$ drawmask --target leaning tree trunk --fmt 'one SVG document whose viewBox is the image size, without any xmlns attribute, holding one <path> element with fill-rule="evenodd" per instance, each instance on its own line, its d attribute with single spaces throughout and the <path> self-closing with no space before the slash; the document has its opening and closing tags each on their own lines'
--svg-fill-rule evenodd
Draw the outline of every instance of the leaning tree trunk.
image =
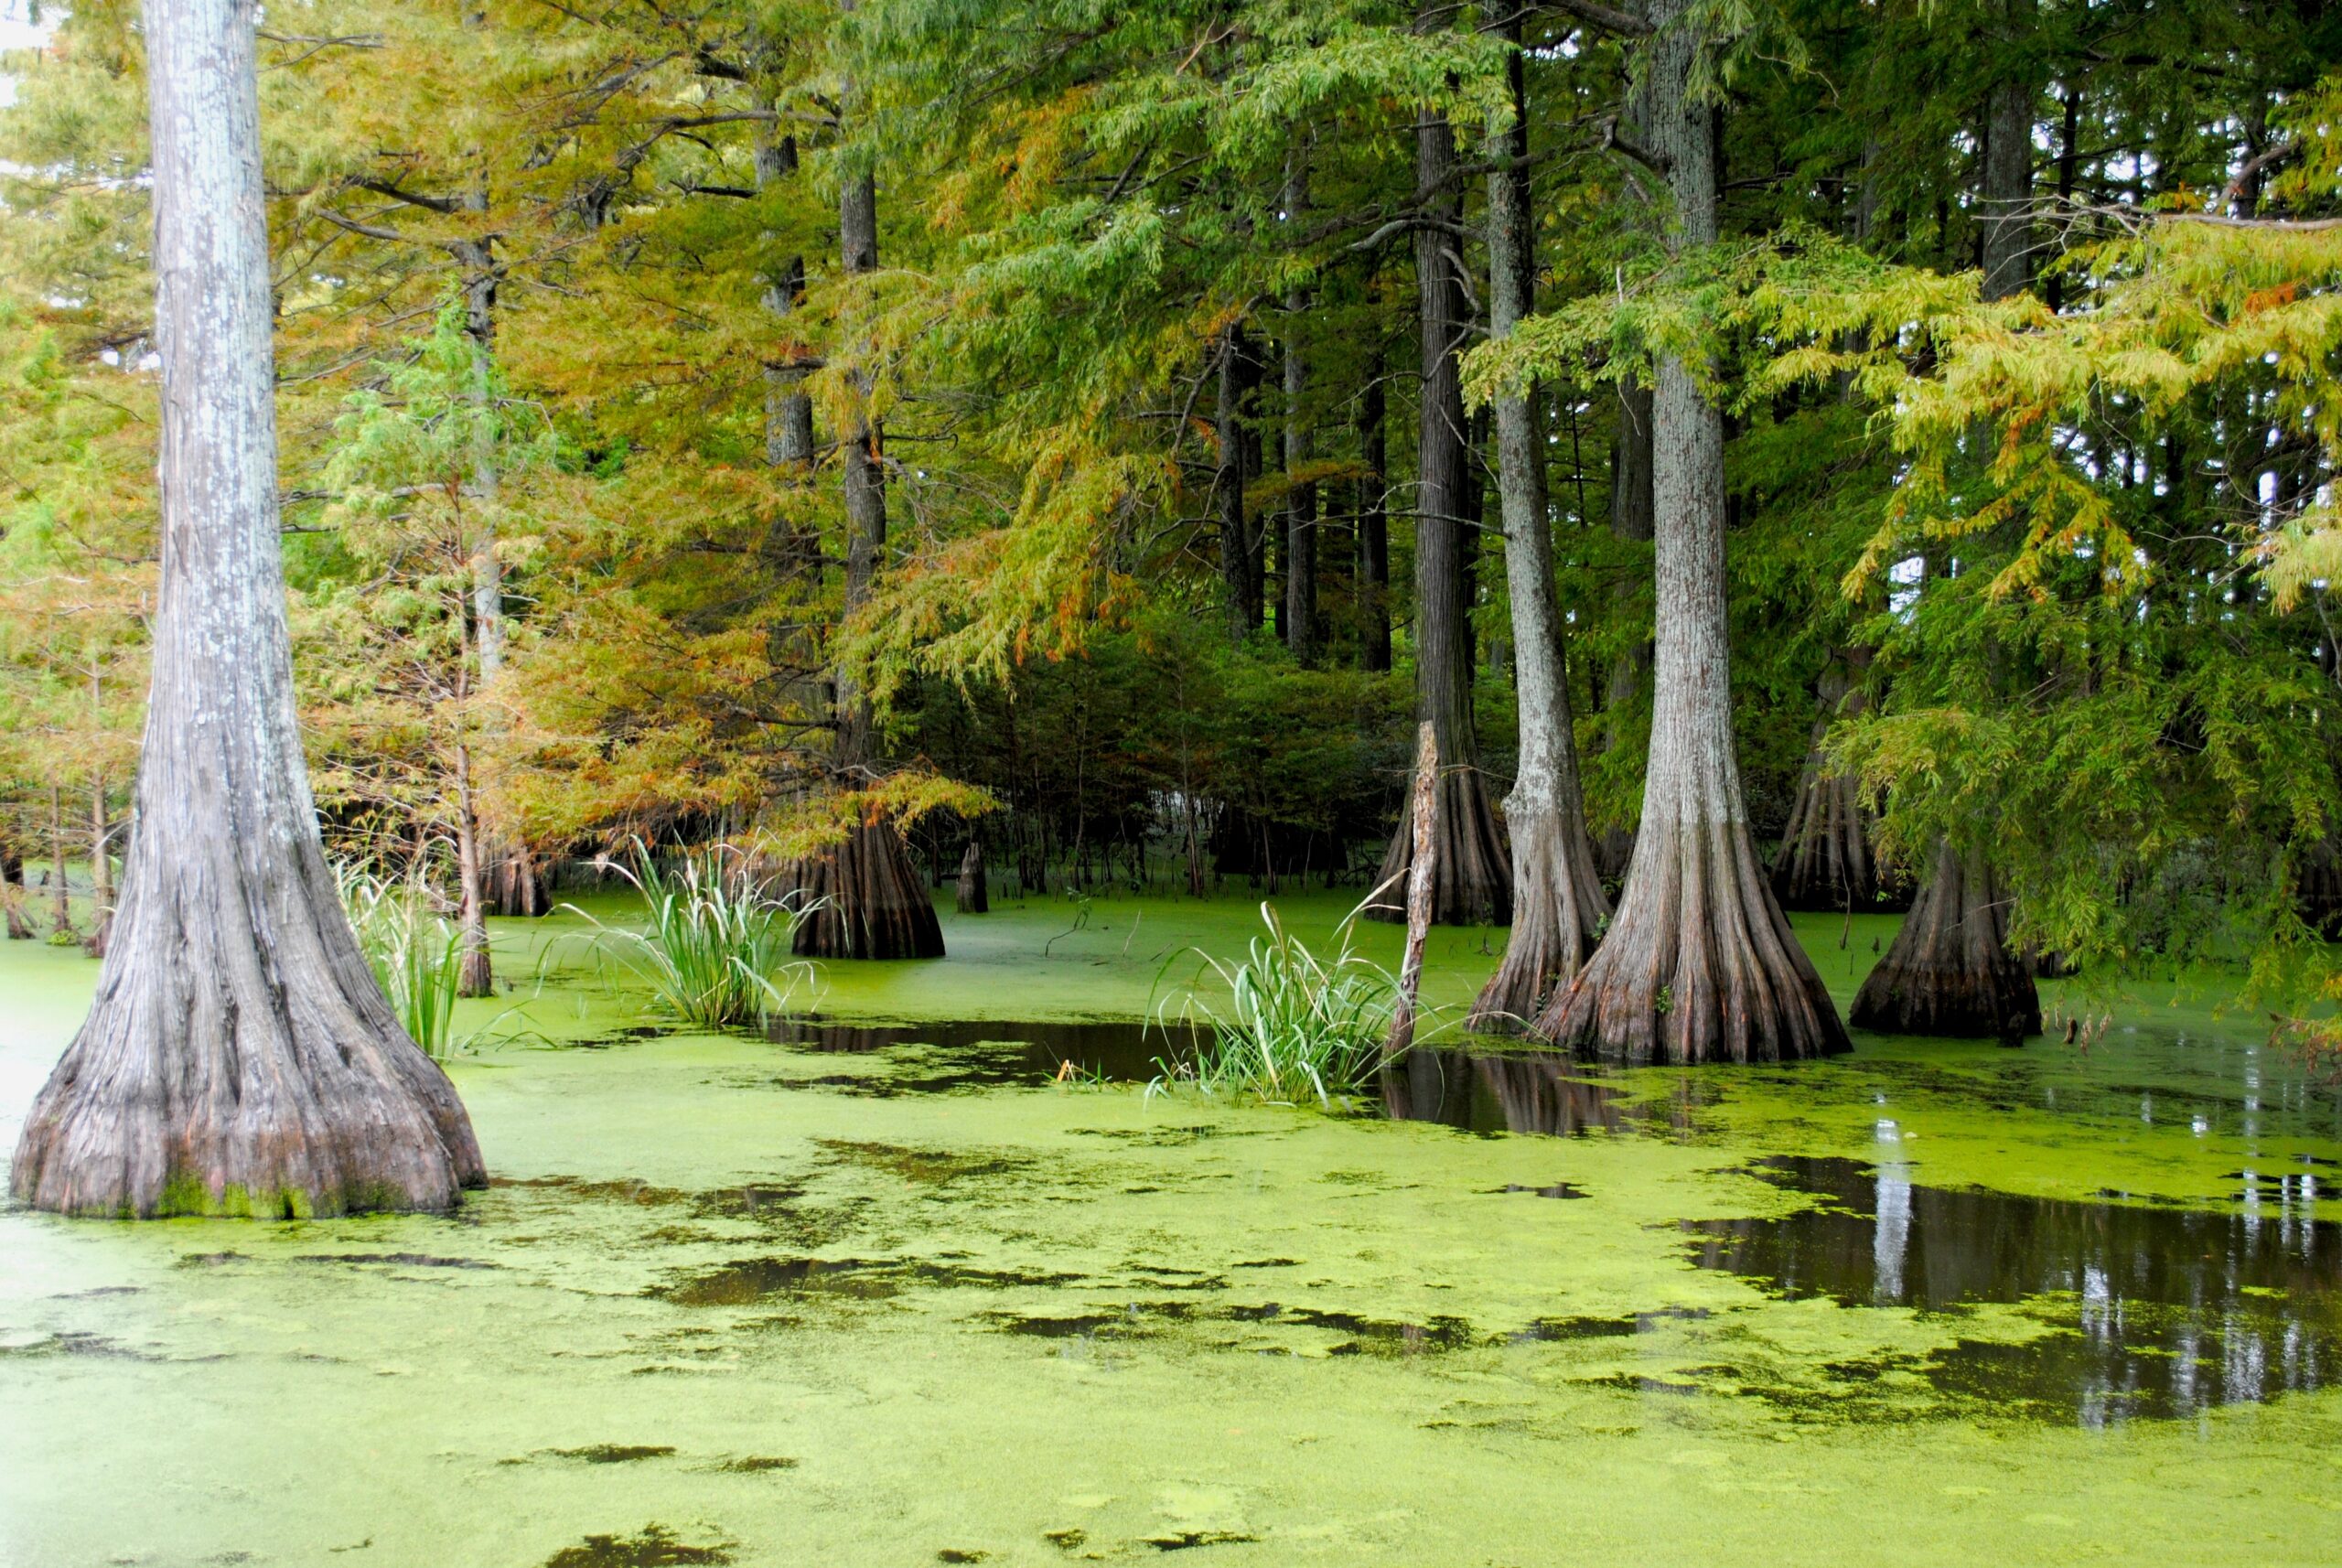
<svg viewBox="0 0 2342 1568">
<path fill-rule="evenodd" d="M 1772 874 L 1775 895 L 1786 909 L 1873 910 L 1893 897 L 1904 886 L 1879 865 L 1871 846 L 1873 822 L 1853 774 L 1832 768 L 1823 745 L 1836 718 L 1861 714 L 1867 700 L 1847 667 L 1868 657 L 1858 650 L 1843 661 L 1833 660 L 1818 683 L 1821 711 L 1814 725 L 1808 757 Z"/>
<path fill-rule="evenodd" d="M 1628 1063 L 1792 1060 L 1849 1048 L 1830 996 L 1775 901 L 1754 853 L 1738 777 L 1732 723 L 1726 610 L 1723 418 L 1680 358 L 1659 358 L 1654 399 L 1656 625 L 1652 733 L 1640 829 L 1617 913 L 1595 957 L 1534 1022 L 1536 1034 Z M 1655 138 L 1668 163 L 1679 225 L 1670 242 L 1695 247 L 1716 239 L 1715 131 L 1710 106 L 1686 91 L 1698 43 L 1685 14 L 1692 0 L 1655 0 L 1649 16 L 1657 29 L 1649 67 Z"/>
<path fill-rule="evenodd" d="M 1499 501 L 1515 654 L 1520 742 L 1518 773 L 1505 811 L 1512 854 L 1513 895 L 1509 937 L 1503 962 L 1476 1000 L 1466 1026 L 1477 1030 L 1512 1029 L 1534 1015 L 1556 984 L 1574 974 L 1596 943 L 1608 913 L 1585 828 L 1554 582 L 1543 460 L 1533 391 L 1496 402 Z M 1531 307 L 1535 273 L 1528 198 L 1528 147 L 1523 59 L 1516 46 L 1509 66 L 1514 99 L 1510 124 L 1490 138 L 1491 158 L 1502 165 L 1488 178 L 1492 338 L 1503 338 Z"/>
<path fill-rule="evenodd" d="M 1427 192 L 1430 221 L 1415 236 L 1422 379 L 1415 564 L 1416 677 L 1420 719 L 1434 729 L 1440 764 L 1435 801 L 1434 920 L 1445 925 L 1500 923 L 1509 917 L 1512 895 L 1509 867 L 1480 770 L 1473 714 L 1468 624 L 1461 612 L 1466 485 L 1478 482 L 1469 469 L 1457 358 L 1465 329 L 1463 290 L 1449 237 L 1461 217 L 1453 130 L 1445 115 L 1426 109 L 1417 122 L 1417 189 Z M 1395 889 L 1411 864 L 1411 826 L 1402 818 L 1385 854 L 1377 882 Z M 1405 910 L 1387 894 L 1369 905 L 1369 918 L 1396 921 Z"/>
<path fill-rule="evenodd" d="M 2007 944 L 2006 904 L 1999 896 L 1988 862 L 1981 854 L 1961 854 L 1948 844 L 1939 846 L 1935 866 L 1886 954 L 1866 977 L 1849 1015 L 1855 1026 L 1887 1033 L 2015 1040 L 2040 1032 L 2040 1010 L 2031 961 Z"/>
<path fill-rule="evenodd" d="M 255 8 L 250 0 L 147 0 L 144 31 L 151 99 L 158 346 L 162 356 L 161 581 L 153 630 L 153 681 L 119 913 L 89 1016 L 32 1107 L 11 1167 L 13 1194 L 41 1208 L 103 1217 L 222 1212 L 273 1217 L 384 1208 L 446 1208 L 486 1178 L 467 1118 L 447 1079 L 397 1025 L 352 935 L 322 852 L 293 699 L 278 531 L 271 306 L 255 91 Z"/>
<path fill-rule="evenodd" d="M 799 863 L 792 876 L 800 897 L 811 901 L 812 913 L 798 929 L 794 950 L 802 956 L 845 959 L 893 959 L 943 957 L 944 943 L 933 903 L 901 832 L 890 820 L 876 815 L 854 824 L 840 842 L 823 847 Z M 843 610 L 850 617 L 867 604 L 886 543 L 887 521 L 881 429 L 864 401 L 857 408 L 842 444 L 847 538 Z M 866 170 L 846 180 L 840 199 L 840 239 L 844 269 L 849 275 L 867 275 L 878 265 L 875 177 Z M 836 683 L 837 737 L 833 763 L 842 780 L 866 777 L 873 757 L 872 715 L 867 699 L 842 674 Z M 858 384 L 865 401 L 871 390 L 866 376 Z"/>
</svg>

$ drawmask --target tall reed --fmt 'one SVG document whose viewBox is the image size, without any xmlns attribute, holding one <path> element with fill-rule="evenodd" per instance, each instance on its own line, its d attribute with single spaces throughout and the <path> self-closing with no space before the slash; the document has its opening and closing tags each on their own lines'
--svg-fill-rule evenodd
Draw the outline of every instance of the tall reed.
<svg viewBox="0 0 2342 1568">
<path fill-rule="evenodd" d="M 603 934 L 616 942 L 621 958 L 648 985 L 659 1004 L 682 1021 L 710 1029 L 759 1026 L 785 1008 L 789 996 L 811 972 L 810 964 L 791 961 L 795 935 L 814 906 L 765 893 L 741 854 L 725 846 L 682 857 L 676 871 L 662 871 L 645 847 L 637 843 L 634 868 L 618 868 L 640 894 L 647 919 L 644 929 L 602 927 Z"/>
<path fill-rule="evenodd" d="M 434 1059 L 444 1059 L 453 1047 L 452 1023 L 461 966 L 460 929 L 442 914 L 420 862 L 404 877 L 392 877 L 361 866 L 338 863 L 334 867 L 338 890 L 360 946 L 392 1011 L 412 1038 Z"/>
<path fill-rule="evenodd" d="M 1356 951 L 1353 942 L 1357 909 L 1338 928 L 1335 950 L 1322 957 L 1284 927 L 1272 905 L 1261 906 L 1267 935 L 1252 939 L 1243 960 L 1230 962 L 1202 955 L 1230 994 L 1224 1008 L 1190 991 L 1177 1002 L 1180 1021 L 1208 1026 L 1192 1059 L 1165 1063 L 1151 1090 L 1188 1082 L 1208 1091 L 1244 1091 L 1286 1104 L 1309 1097 L 1324 1107 L 1369 1089 L 1386 1058 L 1385 1045 L 1398 998 L 1398 983 L 1389 972 Z M 1171 998 L 1153 1009 L 1158 1024 L 1169 1026 Z"/>
</svg>

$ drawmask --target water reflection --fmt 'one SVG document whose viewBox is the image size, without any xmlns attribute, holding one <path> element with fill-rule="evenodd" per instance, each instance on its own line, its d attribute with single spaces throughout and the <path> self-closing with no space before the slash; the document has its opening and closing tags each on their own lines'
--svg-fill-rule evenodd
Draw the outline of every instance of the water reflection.
<svg viewBox="0 0 2342 1568">
<path fill-rule="evenodd" d="M 1688 1079 L 1678 1096 L 1663 1106 L 1627 1098 L 1615 1087 L 1575 1075 L 1584 1070 L 1573 1058 L 1554 1054 L 1477 1053 L 1455 1049 L 1416 1048 L 1385 1069 L 1380 1077 L 1384 1109 L 1395 1119 L 1436 1122 L 1467 1131 L 1568 1136 L 1620 1130 L 1632 1122 L 1647 1131 L 1656 1122 L 1677 1133 L 1688 1131 L 1695 1101 Z"/>
<path fill-rule="evenodd" d="M 1193 1055 L 1198 1035 L 1189 1026 L 1174 1022 L 1168 1026 L 1125 1021 L 1015 1022 L 968 1020 L 914 1022 L 844 1021 L 808 1016 L 775 1019 L 766 1032 L 773 1042 L 815 1052 L 863 1055 L 916 1047 L 944 1054 L 950 1060 L 941 1070 L 885 1079 L 822 1081 L 876 1093 L 935 1091 L 1045 1083 L 1069 1069 L 1084 1077 L 1144 1083 L 1162 1071 L 1157 1062 Z"/>
<path fill-rule="evenodd" d="M 1685 1221 L 1696 1263 L 1752 1277 L 1783 1296 L 1945 1312 L 1985 1303 L 2021 1304 L 2053 1332 L 2019 1345 L 1962 1340 L 1921 1369 L 1940 1389 L 2040 1408 L 2098 1425 L 2133 1416 L 2176 1416 L 2328 1385 L 2342 1377 L 2342 1225 L 2314 1214 L 2315 1185 L 2295 1176 L 2247 1184 L 2251 1199 L 2237 1213 L 2027 1198 L 1999 1193 L 1917 1187 L 1899 1160 L 1872 1167 L 1846 1160 L 1780 1158 L 1759 1163 L 1758 1175 L 1822 1198 L 1815 1207 L 1776 1219 Z"/>
</svg>

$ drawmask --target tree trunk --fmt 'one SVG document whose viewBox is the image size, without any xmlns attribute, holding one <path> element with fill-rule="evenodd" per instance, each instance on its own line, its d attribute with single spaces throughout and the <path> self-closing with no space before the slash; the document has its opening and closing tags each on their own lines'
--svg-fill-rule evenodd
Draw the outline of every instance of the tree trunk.
<svg viewBox="0 0 2342 1568">
<path fill-rule="evenodd" d="M 1310 303 L 1307 292 L 1296 289 L 1286 294 L 1283 373 L 1284 402 L 1284 463 L 1289 485 L 1285 509 L 1284 631 L 1286 646 L 1295 660 L 1305 665 L 1315 661 L 1318 588 L 1316 492 L 1314 484 L 1295 481 L 1295 476 L 1311 461 L 1311 435 L 1304 406 L 1307 392 L 1307 368 L 1300 340 L 1300 328 Z M 1298 147 L 1290 155 L 1284 203 L 1287 220 L 1297 224 L 1308 203 L 1305 153 Z"/>
<path fill-rule="evenodd" d="M 1418 746 L 1404 823 L 1412 846 L 1406 876 L 1404 902 L 1406 933 L 1391 1024 L 1385 1041 L 1385 1058 L 1397 1058 L 1412 1048 L 1425 944 L 1432 919 L 1436 854 L 1436 781 L 1440 770 L 1434 725 L 1427 721 L 1419 725 Z"/>
<path fill-rule="evenodd" d="M 1262 607 L 1252 567 L 1252 547 L 1245 513 L 1246 438 L 1242 419 L 1248 352 L 1241 322 L 1227 327 L 1220 340 L 1215 428 L 1218 463 L 1215 474 L 1214 496 L 1225 607 L 1230 639 L 1240 644 L 1261 626 Z"/>
<path fill-rule="evenodd" d="M 109 827 L 105 778 L 102 771 L 92 779 L 91 817 L 92 900 L 90 932 L 83 944 L 87 954 L 102 958 L 109 938 L 115 903 L 109 848 Z"/>
<path fill-rule="evenodd" d="M 1635 544 L 1649 543 L 1655 532 L 1652 449 L 1653 409 L 1650 389 L 1631 375 L 1621 378 L 1617 390 L 1617 427 L 1613 441 L 1610 526 L 1614 539 Z M 1639 710 L 1653 656 L 1652 643 L 1648 637 L 1636 639 L 1616 658 L 1609 671 L 1604 697 L 1602 746 L 1606 750 L 1621 748 L 1631 742 L 1628 721 Z M 1634 849 L 1635 832 L 1630 823 L 1614 822 L 1602 832 L 1596 846 L 1596 865 L 1604 878 L 1622 879 Z M 1622 612 L 1638 595 L 1633 581 L 1620 581 L 1615 593 Z"/>
<path fill-rule="evenodd" d="M 31 940 L 37 933 L 26 909 L 25 892 L 27 882 L 22 854 L 12 837 L 0 836 L 0 925 L 5 925 L 5 939 L 14 940 Z"/>
<path fill-rule="evenodd" d="M 1823 746 L 1832 723 L 1841 716 L 1854 717 L 1863 711 L 1867 698 L 1852 673 L 1868 661 L 1867 650 L 1855 650 L 1827 667 L 1818 686 L 1821 710 L 1813 727 L 1808 757 L 1772 874 L 1775 895 L 1785 908 L 1810 910 L 1875 910 L 1908 888 L 1881 868 L 1871 848 L 1872 822 L 1853 775 L 1832 772 Z"/>
<path fill-rule="evenodd" d="M 90 1015 L 30 1110 L 11 1168 L 11 1191 L 34 1207 L 90 1216 L 228 1213 L 273 1217 L 384 1208 L 446 1208 L 486 1177 L 467 1119 L 445 1074 L 403 1034 L 353 938 L 321 849 L 294 704 L 278 533 L 272 334 L 251 0 L 149 0 L 144 27 L 152 114 L 158 343 L 162 360 L 161 581 L 153 634 L 152 686 L 120 912 Z"/>
<path fill-rule="evenodd" d="M 901 833 L 892 822 L 878 817 L 855 823 L 841 842 L 817 851 L 794 867 L 793 881 L 814 911 L 799 928 L 794 949 L 800 955 L 823 958 L 886 959 L 941 957 L 945 948 L 935 908 Z M 842 444 L 847 537 L 843 609 L 849 618 L 867 604 L 886 542 L 887 519 L 882 428 L 869 413 L 870 378 L 858 377 L 859 400 Z M 840 197 L 840 242 L 843 268 L 849 275 L 866 275 L 878 266 L 875 176 L 867 170 L 847 178 Z M 836 680 L 836 743 L 833 761 L 841 779 L 867 778 L 873 760 L 873 717 L 867 699 L 841 673 Z"/>
<path fill-rule="evenodd" d="M 1415 654 L 1419 718 L 1433 725 L 1442 760 L 1436 795 L 1434 921 L 1448 925 L 1500 923 L 1509 917 L 1512 895 L 1509 868 L 1480 770 L 1472 704 L 1469 629 L 1461 610 L 1466 485 L 1476 480 L 1468 467 L 1457 356 L 1465 331 L 1463 287 L 1452 253 L 1451 229 L 1461 222 L 1453 130 L 1444 114 L 1424 110 L 1417 120 L 1417 189 L 1427 192 L 1431 223 L 1415 234 L 1422 381 L 1416 532 Z M 1377 882 L 1394 886 L 1412 860 L 1411 824 L 1402 821 L 1386 853 Z M 1366 911 L 1370 918 L 1396 921 L 1404 912 L 1387 897 L 1379 897 Z"/>
<path fill-rule="evenodd" d="M 1750 842 L 1734 745 L 1727 646 L 1723 419 L 1679 358 L 1660 358 L 1654 396 L 1656 649 L 1652 735 L 1640 828 L 1617 913 L 1600 950 L 1534 1023 L 1537 1034 L 1624 1062 L 1768 1061 L 1808 1058 L 1849 1048 L 1832 1000 L 1769 892 Z M 1678 222 L 1670 244 L 1703 246 L 1717 239 L 1715 124 L 1710 108 L 1686 92 L 1699 41 L 1685 15 L 1692 0 L 1654 0 L 1649 73 L 1657 149 L 1668 158 Z"/>
<path fill-rule="evenodd" d="M 1380 360 L 1368 368 L 1369 381 L 1360 396 L 1358 428 L 1364 472 L 1359 481 L 1358 577 L 1362 623 L 1362 664 L 1370 671 L 1388 671 L 1391 664 L 1391 630 L 1390 614 L 1390 566 L 1385 470 L 1387 459 L 1385 424 L 1386 394 Z"/>
<path fill-rule="evenodd" d="M 1849 1015 L 1855 1026 L 1887 1033 L 2016 1040 L 2040 1032 L 2039 1002 L 2030 962 L 2008 946 L 2006 911 L 1986 859 L 1980 853 L 1963 856 L 1947 844 L 1939 847 L 1935 866 L 1887 952 L 1865 979 Z"/>
<path fill-rule="evenodd" d="M 2002 298 L 2024 290 L 2030 283 L 2036 231 L 2032 215 L 2033 116 L 2036 91 L 2029 70 L 2018 70 L 1992 85 L 1988 101 L 1982 181 L 1982 260 L 1986 297 Z M 2001 47 L 2012 56 L 2030 41 L 2036 0 L 2003 0 L 2011 28 L 2027 35 L 2024 39 L 2002 40 Z"/>
<path fill-rule="evenodd" d="M 985 863 L 980 841 L 971 835 L 959 869 L 956 893 L 958 912 L 964 914 L 988 913 L 989 906 Z"/>
<path fill-rule="evenodd" d="M 1586 835 L 1555 589 L 1543 454 L 1533 392 L 1496 402 L 1499 501 L 1514 649 L 1520 740 L 1517 780 L 1505 806 L 1513 884 L 1510 931 L 1503 963 L 1477 997 L 1466 1027 L 1481 1031 L 1514 1029 L 1535 1015 L 1556 983 L 1573 976 L 1594 948 L 1609 912 Z M 1529 201 L 1524 70 L 1516 19 L 1509 70 L 1514 97 L 1510 123 L 1492 125 L 1490 158 L 1511 164 L 1488 177 L 1488 210 L 1491 338 L 1502 339 L 1533 306 L 1534 257 Z"/>
<path fill-rule="evenodd" d="M 1890 950 L 1866 979 L 1851 1015 L 1859 1026 L 1890 1032 L 2017 1038 L 2038 1031 L 2038 1003 L 2029 960 L 2008 951 L 2004 939 L 2007 920 L 1999 884 L 1983 846 L 1938 845 L 1931 877 L 1920 888 Z M 1986 293 L 1995 298 L 2024 291 L 2030 280 L 2032 114 L 2034 95 L 2028 76 L 1995 82 L 1988 100 L 1982 199 Z M 2033 0 L 2006 0 L 2012 25 L 2030 26 Z"/>
<path fill-rule="evenodd" d="M 51 858 L 53 872 L 53 937 L 61 943 L 70 939 L 73 931 L 70 917 L 67 843 L 59 787 L 52 779 L 49 791 Z"/>
</svg>

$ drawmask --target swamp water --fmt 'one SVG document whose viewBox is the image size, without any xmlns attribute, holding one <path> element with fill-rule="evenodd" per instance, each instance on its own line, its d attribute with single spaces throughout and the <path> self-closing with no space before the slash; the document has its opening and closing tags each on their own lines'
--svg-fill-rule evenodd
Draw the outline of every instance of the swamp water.
<svg viewBox="0 0 2342 1568">
<path fill-rule="evenodd" d="M 478 1565 L 1050 1563 L 1094 1559 L 1281 1563 L 2331 1563 L 2342 1544 L 2342 1108 L 2265 1051 L 2253 1026 L 2142 991 L 2092 1051 L 1862 1039 L 1853 1058 L 1792 1069 L 1606 1074 L 1545 1058 L 1422 1050 L 1389 1075 L 1386 1118 L 1338 1117 L 1142 1090 L 1166 1043 L 1134 1027 L 1184 942 L 1241 948 L 1250 906 L 1035 904 L 947 923 L 950 961 L 825 969 L 804 1021 L 764 1039 L 648 1033 L 633 1004 L 574 959 L 462 1022 L 498 1038 L 453 1064 L 497 1180 L 457 1217 L 106 1225 L 0 1211 L 0 1566 L 232 1563 Z M 70 951 L 0 946 L 0 1139 L 6 1139 L 85 1006 L 94 966 Z M 1434 932 L 1429 995 L 1459 1003 L 1492 963 L 1479 933 Z M 1884 923 L 1799 928 L 1842 993 Z M 500 929 L 509 975 L 559 944 L 560 922 Z M 1305 897 L 1280 903 L 1312 940 L 1340 910 Z"/>
</svg>

